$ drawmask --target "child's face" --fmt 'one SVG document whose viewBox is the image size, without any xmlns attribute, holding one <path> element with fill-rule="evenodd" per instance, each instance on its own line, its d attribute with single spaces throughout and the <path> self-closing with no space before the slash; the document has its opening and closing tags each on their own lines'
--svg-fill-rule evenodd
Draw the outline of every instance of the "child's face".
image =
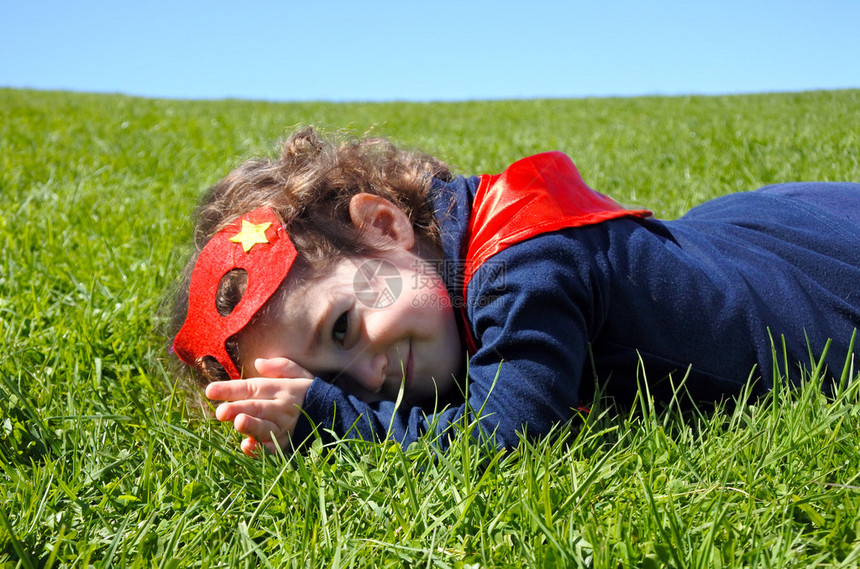
<svg viewBox="0 0 860 569">
<path fill-rule="evenodd" d="M 437 395 L 444 395 L 452 386 L 453 378 L 464 359 L 453 310 L 445 286 L 432 265 L 407 248 L 398 247 L 373 259 L 344 258 L 324 278 L 302 285 L 288 285 L 284 300 L 275 313 L 260 323 L 249 326 L 239 337 L 240 357 L 245 377 L 259 376 L 255 364 L 258 358 L 288 358 L 315 375 L 331 381 L 366 401 L 396 399 L 401 383 L 405 381 L 405 398 L 411 405 L 431 401 Z"/>
</svg>

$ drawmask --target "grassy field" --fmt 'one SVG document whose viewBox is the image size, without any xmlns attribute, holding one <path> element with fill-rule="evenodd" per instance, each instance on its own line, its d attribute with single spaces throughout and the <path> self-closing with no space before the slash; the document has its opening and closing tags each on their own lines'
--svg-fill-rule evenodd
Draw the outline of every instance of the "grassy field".
<svg viewBox="0 0 860 569">
<path fill-rule="evenodd" d="M 573 156 L 588 184 L 628 205 L 648 206 L 662 217 L 674 217 L 710 197 L 776 182 L 817 179 L 860 181 L 860 91 L 714 97 L 506 101 L 439 104 L 281 104 L 231 101 L 196 102 L 0 89 L 0 566 L 5 567 L 376 567 L 582 566 L 587 567 L 792 567 L 860 565 L 860 381 L 826 401 L 816 387 L 822 379 L 811 364 L 807 387 L 746 406 L 687 413 L 654 407 L 645 396 L 632 412 L 620 413 L 597 404 L 584 429 L 506 454 L 458 443 L 440 457 L 425 443 L 404 450 L 390 445 L 315 445 L 306 456 L 245 458 L 230 427 L 202 419 L 165 368 L 165 340 L 157 333 L 160 302 L 182 263 L 190 235 L 189 214 L 201 191 L 244 157 L 271 152 L 277 140 L 298 123 L 380 133 L 438 155 L 461 172 L 497 172 L 519 156 L 557 148 Z"/>
</svg>

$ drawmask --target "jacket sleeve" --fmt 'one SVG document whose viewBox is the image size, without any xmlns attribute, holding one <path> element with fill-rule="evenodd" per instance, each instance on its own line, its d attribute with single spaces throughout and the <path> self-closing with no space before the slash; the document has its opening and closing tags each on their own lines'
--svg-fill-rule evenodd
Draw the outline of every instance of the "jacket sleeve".
<svg viewBox="0 0 860 569">
<path fill-rule="evenodd" d="M 316 380 L 308 392 L 303 408 L 306 415 L 297 427 L 294 437 L 296 441 L 310 435 L 312 422 L 324 437 L 329 428 L 340 437 L 359 437 L 366 440 L 392 439 L 405 446 L 426 434 L 436 438 L 437 446 L 444 448 L 460 427 L 478 419 L 479 428 L 471 434 L 490 438 L 500 447 L 515 447 L 523 433 L 530 437 L 546 434 L 553 425 L 571 419 L 579 402 L 579 389 L 588 356 L 588 344 L 594 331 L 599 329 L 604 308 L 604 286 L 600 277 L 599 258 L 587 245 L 572 237 L 580 229 L 562 231 L 539 236 L 502 251 L 481 267 L 472 278 L 465 301 L 468 318 L 478 342 L 478 348 L 469 361 L 465 403 L 448 407 L 429 415 L 420 408 L 397 408 L 393 402 L 366 403 L 321 380 Z"/>
</svg>

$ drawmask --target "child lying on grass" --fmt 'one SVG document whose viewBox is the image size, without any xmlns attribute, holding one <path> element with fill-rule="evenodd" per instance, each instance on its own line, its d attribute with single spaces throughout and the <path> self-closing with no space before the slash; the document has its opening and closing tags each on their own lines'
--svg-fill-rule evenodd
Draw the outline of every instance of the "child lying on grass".
<svg viewBox="0 0 860 569">
<path fill-rule="evenodd" d="M 786 183 L 720 198 L 696 207 L 678 221 L 660 221 L 645 210 L 629 210 L 585 186 L 570 158 L 556 151 L 524 158 L 496 176 L 453 177 L 445 165 L 430 156 L 402 151 L 379 138 L 335 144 L 304 128 L 285 141 L 280 159 L 247 161 L 208 191 L 197 213 L 196 253 L 187 266 L 176 312 L 175 354 L 197 371 L 208 398 L 220 402 L 215 415 L 246 436 L 241 448 L 251 454 L 262 444 L 272 450 L 305 440 L 315 428 L 371 440 L 389 437 L 405 445 L 434 428 L 440 432 L 480 409 L 480 429 L 502 447 L 515 446 L 521 433 L 539 435 L 572 418 L 597 382 L 606 394 L 629 401 L 646 377 L 651 396 L 668 398 L 681 380 L 694 401 L 714 400 L 738 394 L 754 372 L 756 395 L 771 389 L 775 366 L 797 382 L 801 363 L 826 350 L 826 366 L 837 375 L 854 352 L 853 333 L 860 325 L 860 183 Z M 771 338 L 785 337 L 785 361 L 774 361 Z"/>
</svg>

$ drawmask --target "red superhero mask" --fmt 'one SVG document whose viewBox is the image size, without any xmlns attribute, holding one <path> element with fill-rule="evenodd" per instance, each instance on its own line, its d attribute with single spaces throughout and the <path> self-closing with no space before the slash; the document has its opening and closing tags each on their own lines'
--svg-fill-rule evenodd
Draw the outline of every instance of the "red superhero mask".
<svg viewBox="0 0 860 569">
<path fill-rule="evenodd" d="M 241 331 L 277 290 L 286 277 L 297 255 L 297 251 L 273 211 L 264 207 L 245 214 L 211 239 L 201 252 L 192 272 L 189 291 L 189 304 L 185 322 L 174 340 L 173 349 L 182 361 L 193 366 L 199 365 L 204 357 L 211 356 L 223 366 L 231 379 L 239 379 L 242 375 L 224 347 L 227 339 Z M 216 299 L 220 283 L 224 276 L 234 269 L 246 270 L 248 278 L 246 292 L 229 315 L 221 316 L 216 307 Z"/>
</svg>

